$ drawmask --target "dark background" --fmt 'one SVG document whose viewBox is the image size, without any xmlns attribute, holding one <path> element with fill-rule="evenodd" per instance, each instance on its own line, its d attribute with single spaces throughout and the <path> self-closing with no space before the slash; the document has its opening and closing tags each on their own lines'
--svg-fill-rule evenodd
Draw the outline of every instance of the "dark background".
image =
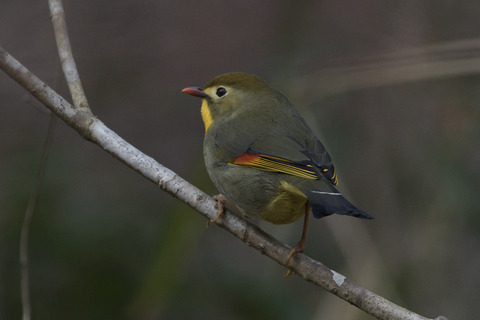
<svg viewBox="0 0 480 320">
<path fill-rule="evenodd" d="M 369 289 L 428 318 L 443 315 L 451 319 L 474 319 L 480 312 L 480 202 L 478 194 L 480 187 L 480 3 L 473 1 L 239 1 L 80 1 L 64 2 L 74 55 L 92 111 L 123 138 L 211 195 L 217 192 L 205 173 L 202 154 L 203 125 L 199 114 L 200 102 L 180 92 L 186 86 L 201 85 L 223 72 L 244 71 L 260 75 L 286 94 L 325 143 L 338 170 L 341 190 L 359 207 L 377 218 L 372 221 L 333 216 L 310 223 L 306 253 Z M 32 319 L 372 319 L 367 314 L 296 276 L 282 278 L 286 270 L 214 225 L 205 230 L 205 219 L 137 174 L 59 121 L 31 228 L 30 240 Z M 0 76 L 0 319 L 20 319 L 19 237 L 22 220 L 37 171 L 49 121 L 49 112 L 2 72 Z M 61 72 L 46 0 L 1 0 L 0 5 L 0 45 L 70 101 Z M 294 245 L 301 234 L 301 221 L 284 227 L 257 222 L 281 241 Z"/>
</svg>

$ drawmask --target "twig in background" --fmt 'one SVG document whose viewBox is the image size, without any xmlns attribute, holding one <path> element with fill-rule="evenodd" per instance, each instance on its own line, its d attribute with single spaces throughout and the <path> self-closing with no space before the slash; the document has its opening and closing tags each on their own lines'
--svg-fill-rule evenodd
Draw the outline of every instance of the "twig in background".
<svg viewBox="0 0 480 320">
<path fill-rule="evenodd" d="M 50 118 L 46 140 L 45 140 L 42 153 L 38 171 L 29 199 L 23 222 L 21 229 L 20 244 L 21 288 L 22 308 L 22 320 L 29 320 L 31 316 L 30 292 L 29 287 L 29 231 L 40 189 L 43 179 L 46 167 L 48 156 L 51 146 L 54 134 L 57 116 L 52 111 Z"/>
</svg>

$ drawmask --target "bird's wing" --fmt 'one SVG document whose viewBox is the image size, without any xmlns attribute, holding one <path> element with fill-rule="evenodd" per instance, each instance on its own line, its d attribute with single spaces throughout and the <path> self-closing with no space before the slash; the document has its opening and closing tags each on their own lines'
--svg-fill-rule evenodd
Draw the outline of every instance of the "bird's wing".
<svg viewBox="0 0 480 320">
<path fill-rule="evenodd" d="M 287 136 L 264 136 L 254 141 L 244 153 L 234 159 L 232 164 L 236 165 L 252 167 L 258 169 L 273 172 L 278 172 L 309 179 L 313 179 L 317 180 L 324 176 L 333 185 L 337 185 L 337 177 L 330 157 L 325 149 L 317 138 L 304 145 Z"/>
<path fill-rule="evenodd" d="M 338 185 L 338 179 L 335 168 L 333 164 L 330 156 L 325 148 L 321 142 L 315 137 L 308 144 L 306 149 L 307 157 L 310 158 L 313 164 L 321 169 L 323 176 L 334 185 Z"/>
</svg>

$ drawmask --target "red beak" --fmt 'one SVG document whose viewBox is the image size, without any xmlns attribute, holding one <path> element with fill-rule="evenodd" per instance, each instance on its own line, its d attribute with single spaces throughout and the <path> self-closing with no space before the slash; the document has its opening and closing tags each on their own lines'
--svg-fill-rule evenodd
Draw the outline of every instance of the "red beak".
<svg viewBox="0 0 480 320">
<path fill-rule="evenodd" d="M 182 92 L 196 97 L 203 98 L 207 97 L 207 93 L 206 95 L 202 90 L 202 88 L 198 87 L 187 87 L 183 89 Z"/>
</svg>

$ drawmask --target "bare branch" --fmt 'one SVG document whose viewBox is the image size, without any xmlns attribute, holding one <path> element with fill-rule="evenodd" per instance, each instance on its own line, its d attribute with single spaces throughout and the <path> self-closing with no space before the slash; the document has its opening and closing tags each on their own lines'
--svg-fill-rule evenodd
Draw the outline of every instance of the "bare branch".
<svg viewBox="0 0 480 320">
<path fill-rule="evenodd" d="M 76 109 L 0 47 L 0 67 L 11 77 L 21 85 L 29 92 L 87 139 L 97 144 L 115 157 L 153 182 L 158 184 L 161 188 L 190 206 L 210 220 L 216 216 L 215 201 L 206 194 L 180 177 L 174 172 L 163 166 L 128 143 L 107 127 L 88 110 Z M 398 319 L 421 320 L 428 319 L 401 307 L 371 292 L 329 268 L 303 254 L 297 254 L 291 261 L 289 267 L 306 280 L 312 282 L 379 319 L 392 320 Z M 249 245 L 284 266 L 291 247 L 277 240 L 253 224 L 230 212 L 226 212 L 216 223 Z M 438 317 L 438 320 L 446 318 Z"/>
<path fill-rule="evenodd" d="M 67 27 L 62 2 L 59 0 L 49 0 L 49 5 L 52 22 L 56 39 L 57 46 L 64 75 L 67 81 L 71 96 L 72 96 L 73 103 L 76 108 L 84 108 L 88 109 L 89 107 L 74 60 L 68 35 Z"/>
</svg>

